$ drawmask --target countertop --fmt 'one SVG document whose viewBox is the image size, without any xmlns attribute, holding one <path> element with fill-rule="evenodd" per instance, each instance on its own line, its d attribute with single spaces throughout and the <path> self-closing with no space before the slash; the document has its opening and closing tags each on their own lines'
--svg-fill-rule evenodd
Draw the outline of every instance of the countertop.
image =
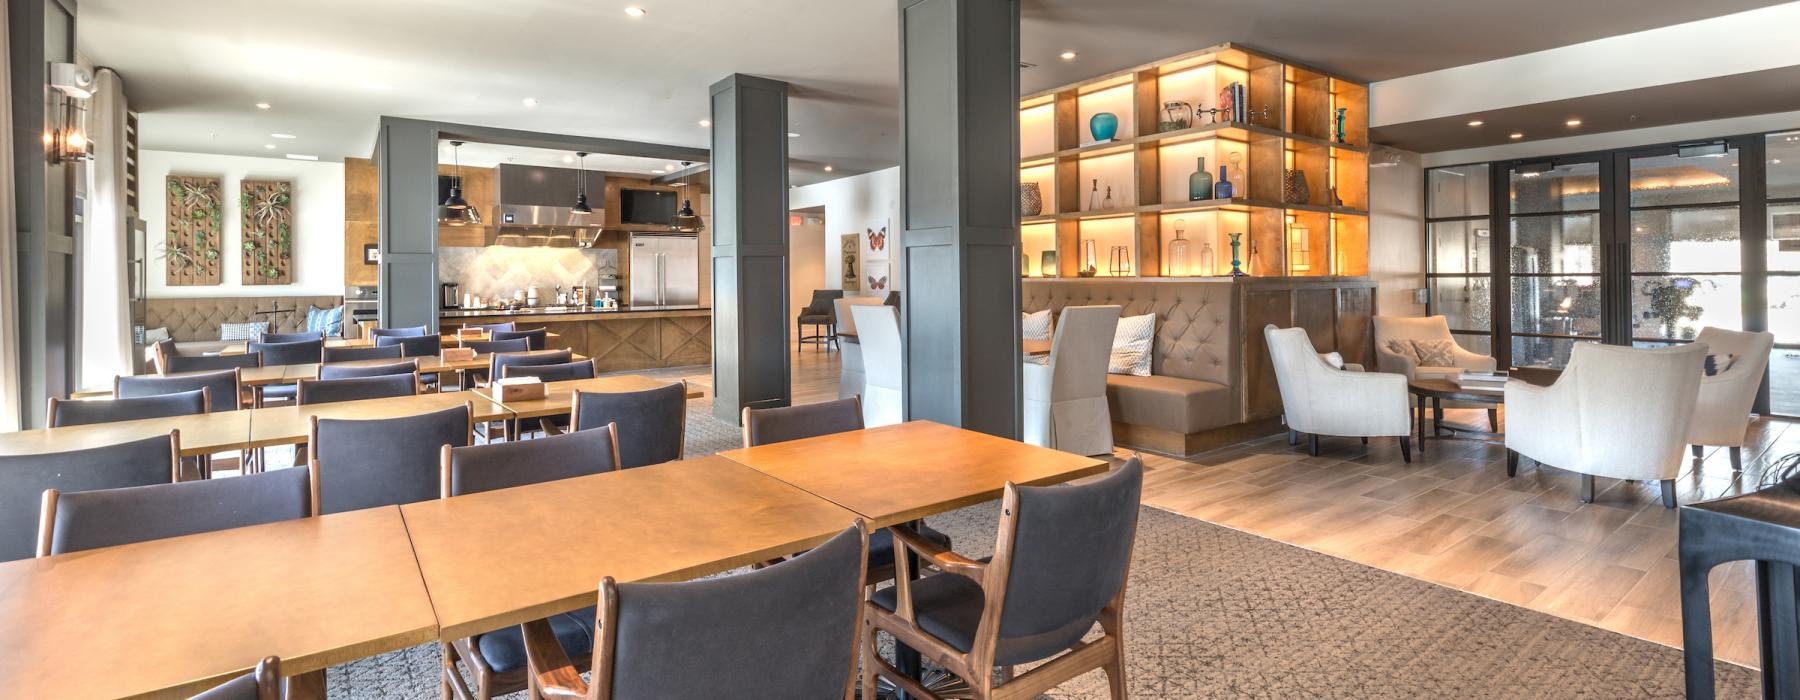
<svg viewBox="0 0 1800 700">
<path fill-rule="evenodd" d="M 541 307 L 523 308 L 511 310 L 503 309 L 441 309 L 439 315 L 440 319 L 461 319 L 577 316 L 582 315 L 625 315 L 636 313 L 682 311 L 703 311 L 710 312 L 710 307 L 698 305 L 639 305 L 637 306 L 624 306 L 614 309 L 605 309 L 569 306 L 565 308 Z"/>
</svg>

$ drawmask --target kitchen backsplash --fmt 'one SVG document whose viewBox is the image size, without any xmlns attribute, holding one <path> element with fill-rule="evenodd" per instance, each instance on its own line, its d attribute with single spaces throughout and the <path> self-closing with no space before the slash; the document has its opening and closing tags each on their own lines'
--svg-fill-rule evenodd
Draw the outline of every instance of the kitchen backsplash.
<svg viewBox="0 0 1800 700">
<path fill-rule="evenodd" d="M 560 285 L 565 291 L 576 285 L 597 283 L 599 275 L 619 275 L 618 250 L 606 248 L 533 248 L 489 246 L 484 248 L 446 247 L 439 249 L 440 282 L 460 282 L 459 293 L 479 295 L 483 300 L 511 297 L 515 291 L 525 291 L 530 284 L 538 284 L 541 303 L 554 302 L 555 287 Z"/>
</svg>

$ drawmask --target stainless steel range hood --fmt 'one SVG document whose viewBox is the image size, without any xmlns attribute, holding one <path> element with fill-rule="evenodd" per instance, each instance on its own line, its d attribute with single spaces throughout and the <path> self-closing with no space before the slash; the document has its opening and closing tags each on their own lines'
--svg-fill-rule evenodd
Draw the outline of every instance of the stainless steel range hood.
<svg viewBox="0 0 1800 700">
<path fill-rule="evenodd" d="M 578 177 L 585 177 L 585 188 L 592 199 L 599 199 L 598 194 L 604 192 L 604 175 L 594 171 L 509 164 L 500 164 L 496 170 L 496 215 L 493 224 L 502 236 L 509 232 L 540 237 L 551 235 L 543 229 L 555 229 L 558 237 L 578 238 L 600 228 L 605 220 L 604 208 L 596 208 L 585 214 L 574 212 L 571 207 L 575 203 Z"/>
</svg>

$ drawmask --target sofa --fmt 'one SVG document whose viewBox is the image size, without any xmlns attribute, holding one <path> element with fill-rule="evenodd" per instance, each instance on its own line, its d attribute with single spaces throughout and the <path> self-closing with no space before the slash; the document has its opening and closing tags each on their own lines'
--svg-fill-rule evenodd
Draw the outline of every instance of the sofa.
<svg viewBox="0 0 1800 700">
<path fill-rule="evenodd" d="M 216 352 L 229 343 L 220 339 L 221 324 L 272 321 L 269 331 L 292 332 L 303 330 L 308 306 L 327 308 L 343 305 L 343 296 L 265 296 L 261 297 L 225 297 L 157 298 L 147 300 L 144 323 L 146 329 L 167 328 L 178 352 L 186 355 Z M 283 312 L 276 314 L 257 314 L 278 306 Z M 141 348 L 148 363 L 150 347 Z M 346 331 L 352 325 L 346 317 Z"/>
</svg>

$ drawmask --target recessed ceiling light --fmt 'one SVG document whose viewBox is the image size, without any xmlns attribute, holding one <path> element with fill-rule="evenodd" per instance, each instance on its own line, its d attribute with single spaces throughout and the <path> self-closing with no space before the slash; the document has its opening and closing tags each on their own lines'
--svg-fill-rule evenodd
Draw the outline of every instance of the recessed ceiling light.
<svg viewBox="0 0 1800 700">
<path fill-rule="evenodd" d="M 796 132 L 788 132 L 787 135 L 790 138 L 796 138 L 800 136 L 800 134 Z"/>
<path fill-rule="evenodd" d="M 574 157 L 569 155 L 565 155 L 561 157 L 561 162 L 565 163 L 565 164 L 574 162 Z"/>
<path fill-rule="evenodd" d="M 287 140 L 295 139 L 298 137 L 292 134 L 280 133 L 273 133 L 269 135 L 273 138 Z"/>
<path fill-rule="evenodd" d="M 290 153 L 285 156 L 287 159 L 307 161 L 315 161 L 319 160 L 319 157 L 315 155 L 299 154 L 294 154 Z"/>
<path fill-rule="evenodd" d="M 534 107 L 539 105 L 539 100 L 534 97 L 526 97 L 522 99 L 522 104 L 526 107 Z"/>
<path fill-rule="evenodd" d="M 1063 51 L 1060 55 L 1061 59 L 1066 61 L 1073 60 L 1079 55 L 1074 51 Z"/>
<path fill-rule="evenodd" d="M 1477 127 L 1482 126 L 1485 122 L 1479 119 L 1474 119 L 1476 120 L 1471 120 L 1466 124 L 1470 127 Z"/>
<path fill-rule="evenodd" d="M 1578 127 L 1582 125 L 1582 120 L 1578 118 L 1573 118 L 1566 121 L 1565 124 L 1569 127 Z"/>
<path fill-rule="evenodd" d="M 276 148 L 275 144 L 269 143 L 271 144 L 264 144 L 264 148 L 268 150 L 273 150 Z"/>
<path fill-rule="evenodd" d="M 699 126 L 704 127 L 711 127 L 711 121 L 707 119 L 702 119 L 698 121 Z"/>
<path fill-rule="evenodd" d="M 828 165 L 823 166 L 823 171 L 828 172 L 832 172 L 834 169 L 832 165 L 826 164 Z"/>
<path fill-rule="evenodd" d="M 1525 136 L 1522 132 L 1514 132 L 1509 135 L 1509 138 L 1514 140 L 1521 139 Z"/>
<path fill-rule="evenodd" d="M 624 12 L 629 16 L 636 18 L 645 16 L 647 12 L 644 8 L 636 6 L 630 6 L 625 8 Z"/>
<path fill-rule="evenodd" d="M 271 109 L 272 105 L 266 102 L 259 102 L 254 105 L 259 109 L 266 110 Z"/>
</svg>

